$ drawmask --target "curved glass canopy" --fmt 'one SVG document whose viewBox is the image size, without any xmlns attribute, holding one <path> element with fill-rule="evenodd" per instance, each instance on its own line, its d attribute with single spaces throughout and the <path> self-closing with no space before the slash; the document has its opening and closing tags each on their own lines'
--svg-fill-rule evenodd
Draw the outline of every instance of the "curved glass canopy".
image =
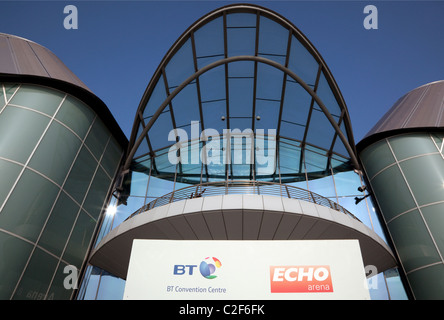
<svg viewBox="0 0 444 320">
<path fill-rule="evenodd" d="M 299 30 L 288 21 L 274 12 L 257 6 L 245 5 L 231 5 L 212 12 L 197 21 L 179 38 L 164 58 L 146 89 L 138 109 L 134 125 L 125 169 L 133 171 L 146 172 L 163 179 L 192 183 L 236 179 L 290 182 L 315 179 L 336 172 L 358 168 L 349 116 L 342 96 L 328 68 L 317 51 Z"/>
</svg>

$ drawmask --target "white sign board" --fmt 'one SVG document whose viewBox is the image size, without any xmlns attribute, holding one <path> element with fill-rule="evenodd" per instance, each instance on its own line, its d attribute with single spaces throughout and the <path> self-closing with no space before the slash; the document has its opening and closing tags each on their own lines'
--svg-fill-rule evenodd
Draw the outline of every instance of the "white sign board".
<svg viewBox="0 0 444 320">
<path fill-rule="evenodd" d="M 289 241 L 209 241 L 161 240 L 134 240 L 132 250 L 124 295 L 124 299 L 167 300 L 179 299 L 184 300 L 222 300 L 321 299 L 370 299 L 358 240 L 311 240 Z"/>
</svg>

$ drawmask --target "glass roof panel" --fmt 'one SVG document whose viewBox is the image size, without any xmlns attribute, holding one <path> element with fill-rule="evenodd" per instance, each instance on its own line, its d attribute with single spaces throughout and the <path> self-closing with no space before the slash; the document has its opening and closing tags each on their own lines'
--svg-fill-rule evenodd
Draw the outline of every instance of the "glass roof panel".
<svg viewBox="0 0 444 320">
<path fill-rule="evenodd" d="M 256 99 L 256 115 L 261 117 L 259 118 L 261 119 L 255 118 L 255 129 L 264 129 L 266 134 L 270 129 L 277 130 L 278 126 L 280 103 L 279 101 L 272 101 L 262 100 Z"/>
<path fill-rule="evenodd" d="M 205 129 L 213 129 L 218 131 L 216 132 L 222 133 L 222 130 L 227 128 L 227 122 L 221 117 L 226 117 L 226 100 L 222 100 L 218 101 L 208 102 L 202 104 L 202 110 L 204 122 Z"/>
<path fill-rule="evenodd" d="M 143 111 L 143 118 L 144 118 L 146 122 L 150 120 L 148 118 L 152 116 L 164 101 L 167 98 L 166 91 L 164 84 L 164 81 L 162 76 L 161 75 L 159 79 L 157 82 L 145 107 Z"/>
<path fill-rule="evenodd" d="M 255 28 L 256 26 L 256 14 L 248 13 L 228 13 L 226 17 L 227 24 L 227 28 L 237 27 L 238 28 Z"/>
<path fill-rule="evenodd" d="M 339 137 L 337 137 L 335 141 L 334 147 L 333 148 L 333 152 L 337 153 L 341 155 L 347 155 L 348 153 L 344 145 Z"/>
<path fill-rule="evenodd" d="M 258 54 L 271 60 L 277 61 L 283 65 L 285 65 L 285 58 L 287 53 L 287 49 L 289 34 L 289 30 L 285 28 L 280 24 L 263 16 L 260 17 L 259 32 L 259 37 Z"/>
<path fill-rule="evenodd" d="M 304 135 L 307 120 L 312 99 L 310 95 L 297 83 L 292 80 L 287 79 L 282 116 L 280 132 L 280 135 L 297 139 L 302 140 Z"/>
<path fill-rule="evenodd" d="M 252 61 L 236 61 L 229 64 L 228 65 L 228 77 L 231 78 L 248 78 L 253 79 L 254 77 L 254 62 Z"/>
<path fill-rule="evenodd" d="M 339 119 L 339 118 L 341 114 L 341 110 L 337 101 L 328 83 L 324 74 L 324 72 L 321 72 L 321 73 L 318 86 L 316 92 L 319 97 L 327 108 L 331 114 Z"/>
<path fill-rule="evenodd" d="M 228 71 L 229 79 L 228 77 L 229 95 L 229 105 L 230 127 L 242 129 L 251 128 L 252 124 L 251 118 L 253 113 L 254 83 L 254 62 L 250 61 L 241 61 L 228 64 Z"/>
<path fill-rule="evenodd" d="M 218 100 L 226 99 L 225 80 L 225 69 L 223 65 L 218 67 L 210 70 L 199 77 L 199 81 L 201 96 L 202 103 L 205 103 Z"/>
<path fill-rule="evenodd" d="M 282 88 L 284 77 L 284 73 L 278 69 L 266 64 L 258 63 L 257 80 L 257 95 L 256 95 L 258 99 L 271 100 L 280 101 L 282 96 Z"/>
<path fill-rule="evenodd" d="M 175 87 L 179 86 L 181 83 L 194 73 L 195 70 L 194 65 L 193 55 L 191 43 L 191 39 L 188 39 L 181 47 L 171 59 L 168 63 L 165 68 L 166 76 L 168 84 L 170 91 L 173 91 Z"/>
<path fill-rule="evenodd" d="M 330 149 L 335 132 L 334 128 L 333 128 L 325 115 L 321 110 L 315 102 L 311 115 L 310 120 L 309 127 L 306 139 L 307 143 L 311 144 L 323 149 L 328 150 Z"/>
<path fill-rule="evenodd" d="M 280 136 L 284 137 L 295 138 L 302 140 L 303 137 L 305 132 L 305 124 L 301 125 L 301 124 L 294 123 L 287 121 L 283 120 L 281 121 L 280 132 Z"/>
<path fill-rule="evenodd" d="M 145 138 L 140 145 L 136 153 L 135 152 L 135 157 L 138 157 L 147 153 L 150 151 L 148 145 L 146 138 Z M 141 123 L 140 122 L 139 127 L 137 137 L 139 137 L 143 129 L 143 127 Z"/>
<path fill-rule="evenodd" d="M 189 138 L 191 137 L 191 133 L 190 128 L 192 121 L 196 121 L 200 122 L 200 115 L 196 83 L 192 82 L 183 89 L 172 101 L 173 110 L 176 128 L 184 129 L 187 133 Z M 199 134 L 202 129 L 199 125 Z"/>
<path fill-rule="evenodd" d="M 345 156 L 346 154 L 347 156 L 348 152 L 345 147 L 338 135 L 338 137 L 337 136 L 333 150 L 334 152 Z M 340 128 L 344 135 L 347 136 L 347 134 L 344 126 L 344 122 L 342 122 L 340 126 Z"/>
<path fill-rule="evenodd" d="M 252 117 L 246 117 L 236 118 L 230 117 L 230 126 L 231 130 L 235 129 L 239 129 L 242 131 L 246 129 L 250 129 L 252 126 Z"/>
<path fill-rule="evenodd" d="M 224 39 L 223 20 L 223 16 L 213 20 L 206 24 L 202 27 L 195 31 L 194 35 L 196 54 L 197 59 L 204 57 L 219 55 L 224 55 Z"/>
<path fill-rule="evenodd" d="M 227 28 L 227 52 L 229 57 L 233 56 L 246 55 L 251 55 L 251 56 L 255 55 L 255 48 L 256 28 L 243 27 L 237 28 L 239 27 L 233 27 L 231 28 Z"/>
<path fill-rule="evenodd" d="M 229 112 L 231 117 L 252 117 L 253 88 L 254 84 L 251 79 L 231 78 L 229 81 L 229 104 L 230 108 Z"/>
<path fill-rule="evenodd" d="M 288 65 L 289 69 L 296 73 L 305 83 L 313 88 L 315 84 L 319 66 L 318 62 L 316 60 L 307 50 L 295 36 L 293 36 L 291 42 L 290 52 L 289 57 L 289 63 Z"/>
<path fill-rule="evenodd" d="M 168 140 L 169 134 L 173 127 L 170 111 L 168 107 L 159 115 L 158 120 L 156 120 L 151 128 L 148 132 L 148 136 L 150 140 L 153 150 L 157 150 L 175 143 L 175 140 L 171 141 Z"/>
</svg>

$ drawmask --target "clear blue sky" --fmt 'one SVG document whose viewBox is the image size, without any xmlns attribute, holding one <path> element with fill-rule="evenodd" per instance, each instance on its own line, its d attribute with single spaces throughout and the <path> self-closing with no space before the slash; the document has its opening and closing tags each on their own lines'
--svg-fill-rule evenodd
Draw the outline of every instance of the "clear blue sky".
<svg viewBox="0 0 444 320">
<path fill-rule="evenodd" d="M 356 142 L 359 142 L 384 113 L 405 93 L 425 83 L 444 79 L 444 1 L 288 1 L 249 1 L 273 10 L 289 19 L 303 32 L 319 51 L 331 70 L 341 90 L 349 109 Z M 124 132 L 129 138 L 136 110 L 140 99 L 157 66 L 168 49 L 189 25 L 208 12 L 221 6 L 239 1 L 99 1 L 0 1 L 0 32 L 12 34 L 32 40 L 50 49 L 100 98 L 106 103 Z M 378 30 L 366 30 L 363 25 L 364 17 L 363 8 L 369 4 L 375 5 L 378 10 Z M 63 10 L 70 3 L 78 8 L 78 30 L 66 30 L 63 26 L 64 15 Z"/>
</svg>

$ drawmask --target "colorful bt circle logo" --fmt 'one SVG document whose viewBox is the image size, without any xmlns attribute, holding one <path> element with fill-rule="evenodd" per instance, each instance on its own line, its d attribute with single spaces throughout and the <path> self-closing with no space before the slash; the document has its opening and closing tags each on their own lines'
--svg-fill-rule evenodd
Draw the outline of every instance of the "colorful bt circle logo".
<svg viewBox="0 0 444 320">
<path fill-rule="evenodd" d="M 222 265 L 220 261 L 217 258 L 213 257 L 206 257 L 200 264 L 199 270 L 203 277 L 207 278 L 208 279 L 213 279 L 217 277 L 216 272 L 217 274 L 217 270 L 219 270 Z"/>
</svg>

